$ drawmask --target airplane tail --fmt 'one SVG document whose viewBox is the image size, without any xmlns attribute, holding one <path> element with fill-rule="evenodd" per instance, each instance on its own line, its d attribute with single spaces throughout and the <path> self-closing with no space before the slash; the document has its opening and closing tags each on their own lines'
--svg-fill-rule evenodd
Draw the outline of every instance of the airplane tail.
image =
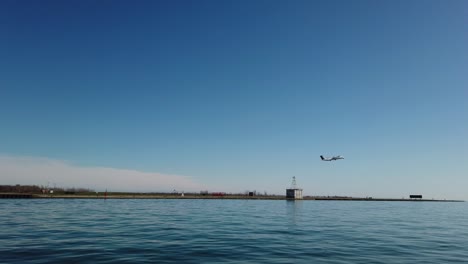
<svg viewBox="0 0 468 264">
<path fill-rule="evenodd" d="M 324 160 L 324 158 L 321 154 L 320 158 L 323 160 Z"/>
</svg>

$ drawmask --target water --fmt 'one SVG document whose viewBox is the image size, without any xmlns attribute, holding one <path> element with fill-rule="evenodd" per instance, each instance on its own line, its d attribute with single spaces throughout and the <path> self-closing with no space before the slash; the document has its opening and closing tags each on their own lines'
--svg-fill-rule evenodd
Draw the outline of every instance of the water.
<svg viewBox="0 0 468 264">
<path fill-rule="evenodd" d="M 106 200 L 5 200 L 0 200 L 0 263 L 196 263 L 468 263 L 468 203 L 324 201 L 301 201 L 213 200 Z"/>
</svg>

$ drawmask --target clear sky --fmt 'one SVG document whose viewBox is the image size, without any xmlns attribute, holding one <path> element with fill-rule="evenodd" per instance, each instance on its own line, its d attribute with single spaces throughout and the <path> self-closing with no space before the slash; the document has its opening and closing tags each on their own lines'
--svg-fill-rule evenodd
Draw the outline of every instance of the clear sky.
<svg viewBox="0 0 468 264">
<path fill-rule="evenodd" d="M 43 184 L 134 191 L 207 190 L 211 191 L 242 192 L 249 190 L 282 194 L 294 175 L 306 195 L 345 195 L 401 198 L 415 193 L 428 198 L 468 198 L 468 1 L 257 1 L 253 0 L 211 1 L 24 1 L 0 0 L 0 184 Z M 322 162 L 319 157 L 342 154 L 346 159 L 334 162 Z"/>
</svg>

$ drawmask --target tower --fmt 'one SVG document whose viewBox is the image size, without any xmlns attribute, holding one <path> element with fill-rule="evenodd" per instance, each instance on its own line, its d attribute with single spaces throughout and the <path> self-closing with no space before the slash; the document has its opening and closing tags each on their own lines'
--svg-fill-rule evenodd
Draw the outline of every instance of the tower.
<svg viewBox="0 0 468 264">
<path fill-rule="evenodd" d="M 292 179 L 291 189 L 297 189 L 296 179 L 294 175 Z"/>
<path fill-rule="evenodd" d="M 302 196 L 303 189 L 297 187 L 295 175 L 294 177 L 293 175 L 291 187 L 288 189 L 286 189 L 286 198 L 289 199 L 303 199 L 303 194 Z"/>
</svg>

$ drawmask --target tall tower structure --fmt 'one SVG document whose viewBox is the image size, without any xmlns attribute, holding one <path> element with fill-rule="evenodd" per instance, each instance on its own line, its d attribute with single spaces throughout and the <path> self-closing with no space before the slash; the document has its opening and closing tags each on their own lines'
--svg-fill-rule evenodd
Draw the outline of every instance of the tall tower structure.
<svg viewBox="0 0 468 264">
<path fill-rule="evenodd" d="M 291 186 L 289 189 L 286 189 L 286 198 L 289 199 L 303 199 L 303 189 L 299 188 L 297 185 L 295 176 L 293 176 Z"/>
<path fill-rule="evenodd" d="M 293 176 L 292 179 L 291 189 L 297 189 L 296 178 L 297 177 Z"/>
</svg>

